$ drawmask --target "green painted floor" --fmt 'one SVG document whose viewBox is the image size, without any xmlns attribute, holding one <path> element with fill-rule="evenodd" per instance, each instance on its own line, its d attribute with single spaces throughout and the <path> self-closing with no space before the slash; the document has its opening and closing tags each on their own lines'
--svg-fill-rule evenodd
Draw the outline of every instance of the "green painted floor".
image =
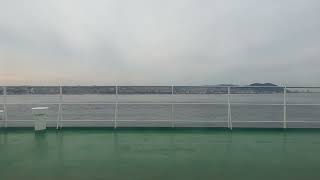
<svg viewBox="0 0 320 180">
<path fill-rule="evenodd" d="M 108 179 L 113 180 L 212 180 L 227 180 L 231 179 L 244 180 L 302 180 L 315 180 L 320 179 L 320 130 L 235 130 L 231 132 L 227 130 L 219 130 L 215 129 L 209 130 L 188 129 L 184 130 L 134 129 L 119 130 L 97 129 L 79 129 L 49 130 L 42 134 L 36 134 L 31 130 L 2 130 L 0 132 L 0 180 L 7 180 L 48 180 L 69 180 L 73 179 L 82 180 Z"/>
</svg>

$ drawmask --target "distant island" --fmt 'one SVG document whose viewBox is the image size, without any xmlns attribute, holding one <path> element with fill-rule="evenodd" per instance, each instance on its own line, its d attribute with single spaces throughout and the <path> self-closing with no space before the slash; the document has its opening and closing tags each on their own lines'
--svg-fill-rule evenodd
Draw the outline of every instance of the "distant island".
<svg viewBox="0 0 320 180">
<path fill-rule="evenodd" d="M 266 87 L 279 86 L 272 83 L 254 83 L 249 85 L 250 86 L 264 86 Z"/>
<path fill-rule="evenodd" d="M 232 93 L 239 93 L 237 94 L 244 93 L 253 93 L 258 94 L 279 93 L 283 93 L 283 87 L 281 87 L 277 85 L 270 83 L 255 83 L 248 85 L 248 87 L 239 87 L 235 86 L 231 88 Z"/>
</svg>

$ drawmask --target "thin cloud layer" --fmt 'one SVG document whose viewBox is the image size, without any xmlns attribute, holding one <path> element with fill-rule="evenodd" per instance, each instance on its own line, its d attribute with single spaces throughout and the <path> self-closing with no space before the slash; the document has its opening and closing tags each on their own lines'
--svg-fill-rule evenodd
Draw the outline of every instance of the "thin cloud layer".
<svg viewBox="0 0 320 180">
<path fill-rule="evenodd" d="M 318 78 L 320 74 L 318 68 L 320 64 L 320 22 L 318 18 L 320 14 L 320 2 L 316 0 L 279 0 L 275 1 L 235 0 L 205 0 L 201 1 L 193 0 L 139 0 L 135 1 L 125 0 L 109 0 L 105 1 L 97 0 L 32 0 L 28 1 L 8 0 L 0 0 L 0 84 L 149 84 L 187 84 L 194 85 L 228 83 L 245 84 L 256 82 L 269 82 L 292 85 L 320 85 Z"/>
</svg>

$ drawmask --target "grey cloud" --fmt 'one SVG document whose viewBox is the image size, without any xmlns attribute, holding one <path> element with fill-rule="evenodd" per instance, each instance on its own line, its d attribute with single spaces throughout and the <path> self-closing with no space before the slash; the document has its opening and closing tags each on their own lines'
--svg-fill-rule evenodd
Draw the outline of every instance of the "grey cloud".
<svg viewBox="0 0 320 180">
<path fill-rule="evenodd" d="M 320 77 L 320 72 L 317 68 L 320 64 L 318 60 L 320 56 L 320 24 L 318 19 L 320 10 L 320 2 L 316 0 L 265 0 L 261 1 L 251 0 L 205 0 L 201 1 L 193 0 L 140 0 L 136 1 L 122 0 L 93 1 L 79 0 L 31 0 L 27 2 L 15 0 L 0 0 L 0 75 L 14 74 L 18 82 L 25 83 L 40 83 L 45 82 L 54 84 L 61 82 L 81 84 L 99 83 L 104 84 L 120 83 L 127 84 L 203 84 L 236 83 L 244 84 L 259 81 L 299 85 L 320 84 L 315 77 Z M 1 78 L 2 83 L 8 83 L 9 79 Z M 40 64 L 43 69 L 38 71 Z M 30 70 L 35 73 L 30 76 Z"/>
</svg>

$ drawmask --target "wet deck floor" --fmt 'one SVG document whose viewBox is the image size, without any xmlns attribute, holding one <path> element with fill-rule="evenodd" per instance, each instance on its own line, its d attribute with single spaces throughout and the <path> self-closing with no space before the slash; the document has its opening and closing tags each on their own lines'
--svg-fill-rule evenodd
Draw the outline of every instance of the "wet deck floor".
<svg viewBox="0 0 320 180">
<path fill-rule="evenodd" d="M 73 179 L 82 180 L 94 179 L 131 180 L 196 180 L 214 180 L 212 179 L 223 180 L 235 179 L 240 180 L 257 179 L 262 180 L 279 179 L 283 180 L 320 179 L 320 130 L 292 130 L 288 131 L 278 130 L 236 130 L 232 132 L 225 130 L 159 130 L 155 129 L 143 130 L 112 130 L 90 129 L 84 130 L 68 129 L 58 131 L 50 130 L 42 134 L 36 134 L 31 130 L 0 130 L 0 180 L 27 179 L 40 180 L 69 180 Z"/>
</svg>

